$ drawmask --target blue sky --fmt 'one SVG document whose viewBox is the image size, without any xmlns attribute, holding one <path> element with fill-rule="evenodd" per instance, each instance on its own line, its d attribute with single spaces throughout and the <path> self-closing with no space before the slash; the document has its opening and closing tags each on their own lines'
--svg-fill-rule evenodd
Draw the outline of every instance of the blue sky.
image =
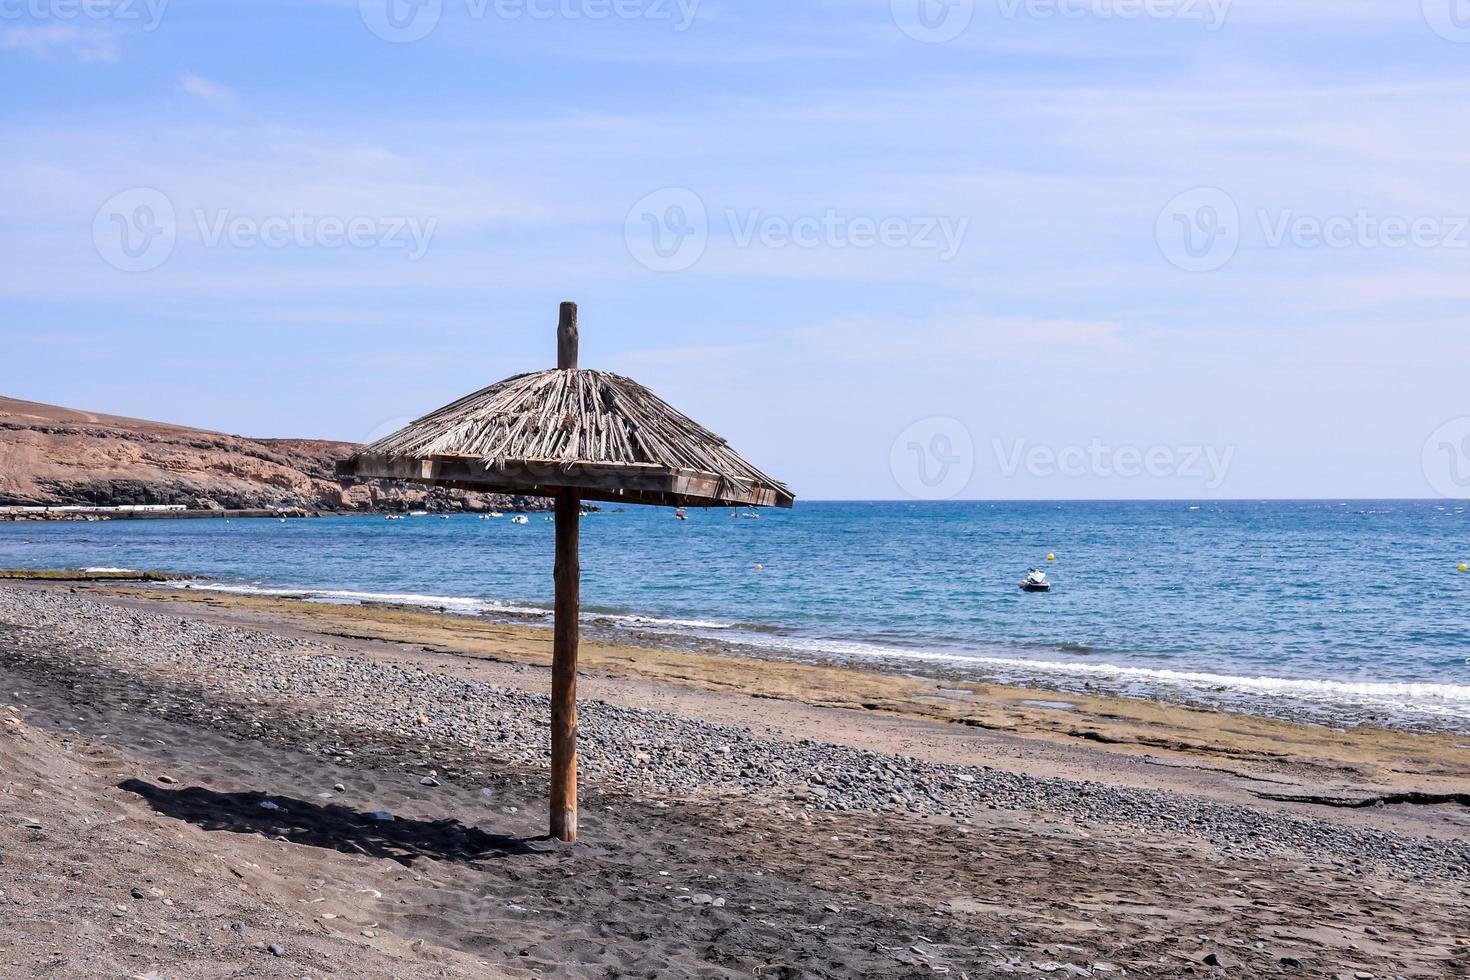
<svg viewBox="0 0 1470 980">
<path fill-rule="evenodd" d="M 808 498 L 934 498 L 1470 496 L 1470 103 L 1470 4 L 1450 0 L 454 0 L 328 0 L 0 0 L 0 226 L 0 394 L 243 433 L 364 439 L 506 375 L 552 365 L 557 301 L 582 304 L 582 363 L 636 376 Z"/>
</svg>

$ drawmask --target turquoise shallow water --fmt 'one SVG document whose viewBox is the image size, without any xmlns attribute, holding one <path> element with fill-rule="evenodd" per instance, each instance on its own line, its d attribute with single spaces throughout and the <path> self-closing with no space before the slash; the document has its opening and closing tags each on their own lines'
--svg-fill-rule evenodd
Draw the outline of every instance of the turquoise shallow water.
<svg viewBox="0 0 1470 980">
<path fill-rule="evenodd" d="M 614 628 L 762 648 L 776 655 L 884 660 L 917 670 L 1030 682 L 1068 689 L 1095 688 L 1344 722 L 1389 721 L 1470 731 L 1470 578 L 1455 569 L 1470 558 L 1470 518 L 1458 502 L 801 503 L 791 512 L 762 511 L 760 520 L 732 519 L 729 511 L 690 511 L 690 521 L 677 523 L 667 509 L 637 508 L 588 516 L 583 531 L 584 609 Z M 334 602 L 390 596 L 470 612 L 535 614 L 549 607 L 553 524 L 533 514 L 529 526 L 465 516 L 394 521 L 365 517 L 290 521 L 212 520 L 0 525 L 0 566 L 149 568 L 217 576 L 222 588 L 307 591 Z M 1035 565 L 1046 565 L 1056 587 L 1049 595 L 1023 595 L 1017 580 Z"/>
</svg>

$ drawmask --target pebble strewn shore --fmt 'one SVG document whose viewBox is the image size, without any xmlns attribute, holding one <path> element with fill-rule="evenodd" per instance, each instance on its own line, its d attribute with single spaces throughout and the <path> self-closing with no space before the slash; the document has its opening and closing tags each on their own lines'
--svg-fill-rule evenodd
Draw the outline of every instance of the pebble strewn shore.
<svg viewBox="0 0 1470 980">
<path fill-rule="evenodd" d="M 1079 823 L 1129 824 L 1144 831 L 1194 836 L 1233 856 L 1287 854 L 1352 870 L 1373 868 L 1414 877 L 1470 877 L 1470 842 L 1423 839 L 1242 807 L 1185 795 L 926 762 L 806 739 L 795 742 L 766 739 L 744 730 L 646 710 L 583 701 L 580 720 L 583 779 L 604 790 L 631 788 L 644 795 L 686 798 L 729 793 L 756 794 L 797 813 L 880 810 L 967 820 L 980 808 L 1037 813 Z M 311 731 L 289 733 L 292 740 L 324 753 L 350 752 L 350 732 L 364 728 L 397 733 L 421 742 L 447 778 L 472 774 L 476 767 L 545 768 L 548 703 L 543 695 L 479 684 L 423 669 L 378 663 L 315 642 L 173 616 L 133 611 L 63 592 L 0 588 L 0 627 L 15 632 L 17 651 L 75 648 L 78 670 L 84 659 L 136 678 L 133 708 L 252 727 L 269 738 L 268 721 L 250 720 L 251 705 L 282 704 L 306 713 Z"/>
</svg>

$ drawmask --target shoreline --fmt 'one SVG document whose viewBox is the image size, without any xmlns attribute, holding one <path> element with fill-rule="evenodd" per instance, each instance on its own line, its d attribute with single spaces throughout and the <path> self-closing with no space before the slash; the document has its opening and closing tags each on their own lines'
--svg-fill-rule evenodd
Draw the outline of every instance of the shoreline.
<svg viewBox="0 0 1470 980">
<path fill-rule="evenodd" d="M 768 635 L 748 625 L 669 620 L 625 610 L 584 609 L 581 618 L 583 634 L 606 645 L 653 650 L 675 650 L 741 660 L 900 676 L 941 683 L 928 697 L 939 700 L 960 695 L 977 686 L 1027 691 L 1056 708 L 1069 710 L 1078 699 L 1098 698 L 1129 703 L 1161 705 L 1347 731 L 1359 729 L 1386 730 L 1444 736 L 1470 746 L 1470 721 L 1451 713 L 1458 700 L 1437 711 L 1422 702 L 1389 708 L 1382 702 L 1400 690 L 1424 699 L 1426 691 L 1457 687 L 1426 682 L 1356 682 L 1325 679 L 1226 675 L 1192 670 L 976 654 L 805 637 L 774 628 Z M 0 569 L 0 581 L 144 582 L 172 589 L 281 601 L 303 606 L 378 609 L 521 627 L 550 634 L 550 610 L 528 605 L 452 596 L 400 595 L 314 587 L 271 587 L 232 583 L 206 575 L 124 568 L 42 569 Z"/>
<path fill-rule="evenodd" d="M 1226 968 L 1239 975 L 1442 977 L 1470 967 L 1462 904 L 1470 881 L 1470 806 L 1449 798 L 1469 786 L 1470 762 L 1442 738 L 1389 731 L 1338 732 L 1172 707 L 1083 698 L 1068 712 L 1025 704 L 1026 690 L 977 689 L 962 716 L 917 678 L 587 642 L 581 664 L 582 840 L 570 847 L 545 839 L 549 640 L 538 629 L 425 613 L 102 583 L 0 584 L 0 757 L 21 825 L 1 825 L 0 897 L 16 896 L 0 958 L 49 976 L 66 947 L 65 977 L 349 974 L 371 979 L 566 976 L 1129 976 L 1166 980 Z"/>
<path fill-rule="evenodd" d="M 1273 789 L 1295 784 L 1300 796 L 1333 800 L 1347 810 L 1359 802 L 1411 793 L 1452 796 L 1470 789 L 1470 740 L 1456 733 L 1362 726 L 1346 729 L 1199 706 L 1092 692 L 917 675 L 878 664 L 824 663 L 742 656 L 718 649 L 692 649 L 647 635 L 635 646 L 618 632 L 593 630 L 584 635 L 578 673 L 631 683 L 777 702 L 1011 736 L 1054 746 L 1093 748 L 1158 759 L 1160 766 L 1202 764 Z M 305 637 L 379 644 L 399 655 L 406 649 L 436 665 L 506 665 L 520 669 L 549 669 L 551 630 L 538 625 L 389 604 L 337 604 L 219 590 L 98 583 L 73 587 L 151 610 L 170 609 L 235 625 L 289 629 Z"/>
<path fill-rule="evenodd" d="M 1058 660 L 955 651 L 803 636 L 774 628 L 767 633 L 739 624 L 701 624 L 625 611 L 601 611 L 584 609 L 581 620 L 584 632 L 611 645 L 674 649 L 753 660 L 920 677 L 931 680 L 1043 691 L 1061 700 L 1093 696 L 1161 704 L 1343 729 L 1378 728 L 1454 736 L 1470 743 L 1470 719 L 1434 710 L 1426 703 L 1402 704 L 1392 709 L 1383 702 L 1399 691 L 1453 687 L 1429 682 L 1355 682 L 1321 678 L 1231 676 L 1197 670 Z M 549 630 L 550 610 L 467 597 L 401 596 L 317 587 L 260 587 L 213 581 L 193 588 L 225 594 L 279 598 L 316 605 L 355 605 L 452 616 Z"/>
</svg>

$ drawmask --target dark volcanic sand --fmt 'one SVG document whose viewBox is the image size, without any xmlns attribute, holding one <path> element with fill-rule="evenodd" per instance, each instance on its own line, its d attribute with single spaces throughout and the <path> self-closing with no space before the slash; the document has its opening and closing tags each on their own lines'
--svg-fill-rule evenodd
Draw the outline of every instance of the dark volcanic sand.
<svg viewBox="0 0 1470 980">
<path fill-rule="evenodd" d="M 459 949 L 511 972 L 597 976 L 784 976 L 908 976 L 917 960 L 971 967 L 992 939 L 981 931 L 932 915 L 923 894 L 930 860 L 915 854 L 902 889 L 920 900 L 907 912 L 858 886 L 824 889 L 839 828 L 799 831 L 756 812 L 752 824 L 722 807 L 663 809 L 595 795 L 583 804 L 581 844 L 565 845 L 542 838 L 546 787 L 539 777 L 451 781 L 429 788 L 399 763 L 423 756 L 415 748 L 378 740 L 359 742 L 349 765 L 286 748 L 271 739 L 240 738 L 227 727 L 178 724 L 110 706 L 137 699 L 136 689 L 96 675 L 69 691 L 43 678 L 0 672 L 0 684 L 33 726 L 100 737 L 154 773 L 177 780 L 169 786 L 145 775 L 117 780 L 116 788 L 168 821 L 183 821 L 212 833 L 284 838 L 294 848 L 326 849 L 341 855 L 312 872 L 331 876 L 321 893 L 358 910 L 332 928 L 375 926 L 403 938 Z M 891 857 L 878 841 L 869 841 L 851 876 L 862 881 L 876 855 L 880 874 Z M 953 862 L 954 847 L 931 843 L 939 860 Z M 391 811 L 393 822 L 373 820 L 370 812 Z M 289 729 L 290 719 L 279 719 L 272 730 Z M 330 963 L 306 963 L 331 972 Z"/>
<path fill-rule="evenodd" d="M 1212 953 L 1236 976 L 1454 976 L 1467 968 L 1464 880 L 1410 880 L 1383 869 L 1279 856 L 1224 857 L 1195 837 L 1142 833 L 1134 826 L 1082 825 L 1054 813 L 976 808 L 972 825 L 895 813 L 824 813 L 752 793 L 713 791 L 686 801 L 584 782 L 581 844 L 566 846 L 542 839 L 546 785 L 540 770 L 499 765 L 473 748 L 365 727 L 322 734 L 310 703 L 252 703 L 213 685 L 209 677 L 141 678 L 58 636 L 38 645 L 35 632 L 0 626 L 0 702 L 18 706 L 0 732 L 8 799 L 0 829 L 0 973 L 35 977 L 376 976 L 787 976 L 791 977 L 1216 975 Z"/>
</svg>

